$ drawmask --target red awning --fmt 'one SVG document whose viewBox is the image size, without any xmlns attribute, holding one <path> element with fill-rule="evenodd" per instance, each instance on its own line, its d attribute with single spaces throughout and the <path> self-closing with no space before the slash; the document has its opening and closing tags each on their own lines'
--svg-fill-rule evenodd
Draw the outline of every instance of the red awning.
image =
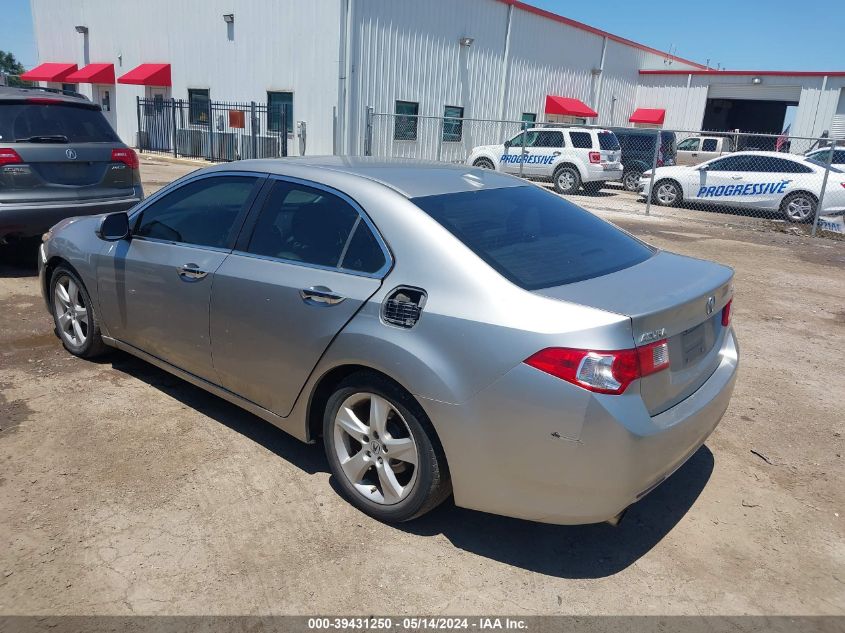
<svg viewBox="0 0 845 633">
<path fill-rule="evenodd" d="M 115 84 L 114 65 L 109 63 L 95 63 L 89 64 L 66 77 L 65 81 L 72 83 Z"/>
<path fill-rule="evenodd" d="M 117 82 L 123 84 L 143 85 L 152 86 L 171 86 L 171 69 L 170 64 L 142 64 L 118 78 Z"/>
<path fill-rule="evenodd" d="M 562 115 L 586 118 L 592 118 L 598 116 L 597 112 L 593 110 L 588 106 L 578 99 L 551 95 L 547 95 L 545 109 L 546 114 Z"/>
<path fill-rule="evenodd" d="M 64 82 L 69 75 L 77 70 L 77 64 L 59 63 L 43 63 L 20 76 L 21 80 L 33 81 Z"/>
<path fill-rule="evenodd" d="M 637 108 L 633 113 L 629 119 L 629 122 L 634 123 L 652 124 L 661 125 L 664 123 L 665 115 L 665 109 Z"/>
</svg>

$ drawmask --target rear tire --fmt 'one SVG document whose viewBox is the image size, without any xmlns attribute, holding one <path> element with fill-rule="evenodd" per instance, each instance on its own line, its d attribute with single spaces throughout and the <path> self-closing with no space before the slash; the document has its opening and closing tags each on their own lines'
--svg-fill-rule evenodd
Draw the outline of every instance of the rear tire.
<svg viewBox="0 0 845 633">
<path fill-rule="evenodd" d="M 50 284 L 50 305 L 56 332 L 66 350 L 75 356 L 88 359 L 107 353 L 110 349 L 102 340 L 98 319 L 94 311 L 90 297 L 84 285 L 76 273 L 68 266 L 58 265 L 52 273 Z"/>
<path fill-rule="evenodd" d="M 553 179 L 553 183 L 555 191 L 560 194 L 573 194 L 577 192 L 581 185 L 581 178 L 577 168 L 570 166 L 561 166 L 554 172 Z"/>
<path fill-rule="evenodd" d="M 495 167 L 492 161 L 486 158 L 478 158 L 473 164 L 474 167 L 493 170 Z"/>
<path fill-rule="evenodd" d="M 600 191 L 606 184 L 604 181 L 597 181 L 593 182 L 588 182 L 583 184 L 583 187 L 586 192 L 593 195 L 598 194 Z"/>
<path fill-rule="evenodd" d="M 786 196 L 783 200 L 780 206 L 781 211 L 789 222 L 796 223 L 808 223 L 814 221 L 817 205 L 817 201 L 814 195 L 804 192 L 795 192 Z"/>
<path fill-rule="evenodd" d="M 331 471 L 344 497 L 361 511 L 383 522 L 405 522 L 425 514 L 443 502 L 451 494 L 451 485 L 445 455 L 434 430 L 425 413 L 412 397 L 388 379 L 374 372 L 359 372 L 343 380 L 329 398 L 324 412 L 323 429 L 324 445 Z"/>
<path fill-rule="evenodd" d="M 654 190 L 652 193 L 652 202 L 660 206 L 679 206 L 683 199 L 683 193 L 678 183 L 671 180 L 662 180 L 654 183 Z"/>
<path fill-rule="evenodd" d="M 635 192 L 638 190 L 639 183 L 642 173 L 638 170 L 631 170 L 624 173 L 622 182 L 625 190 Z"/>
</svg>

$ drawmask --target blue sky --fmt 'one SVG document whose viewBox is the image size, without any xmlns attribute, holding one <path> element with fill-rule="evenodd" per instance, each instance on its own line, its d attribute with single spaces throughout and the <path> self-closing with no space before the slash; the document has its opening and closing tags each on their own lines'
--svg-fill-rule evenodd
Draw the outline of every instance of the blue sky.
<svg viewBox="0 0 845 633">
<path fill-rule="evenodd" d="M 845 70 L 845 50 L 841 43 L 841 28 L 834 32 L 834 22 L 842 20 L 842 0 L 811 0 L 802 4 L 791 0 L 652 0 L 636 3 L 625 0 L 602 0 L 598 2 L 575 2 L 563 0 L 527 0 L 531 4 L 661 50 L 672 48 L 677 55 L 703 63 L 710 59 L 710 65 L 737 70 Z M 28 68 L 38 62 L 33 38 L 29 0 L 0 0 L 3 18 L 0 22 L 0 48 L 11 51 Z"/>
</svg>

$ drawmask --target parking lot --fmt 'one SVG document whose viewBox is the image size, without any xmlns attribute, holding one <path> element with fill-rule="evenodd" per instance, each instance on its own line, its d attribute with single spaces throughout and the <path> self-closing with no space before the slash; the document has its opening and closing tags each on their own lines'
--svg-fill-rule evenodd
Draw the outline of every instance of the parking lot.
<svg viewBox="0 0 845 633">
<path fill-rule="evenodd" d="M 701 211 L 676 210 L 646 217 L 632 193 L 571 197 L 657 247 L 728 264 L 737 270 L 733 319 L 741 348 L 740 378 L 729 410 L 713 436 L 678 473 L 630 510 L 622 524 L 569 527 L 536 524 L 459 509 L 449 502 L 416 522 L 397 527 L 377 523 L 338 497 L 320 445 L 304 445 L 246 412 L 133 357 L 117 352 L 99 363 L 79 360 L 63 351 L 39 295 L 34 265 L 5 261 L 0 266 L 4 342 L 0 354 L 0 614 L 426 614 L 845 614 L 845 416 L 845 385 L 840 358 L 845 346 L 845 244 L 781 231 L 772 223 L 699 222 Z M 197 166 L 144 157 L 141 168 L 147 194 Z"/>
</svg>

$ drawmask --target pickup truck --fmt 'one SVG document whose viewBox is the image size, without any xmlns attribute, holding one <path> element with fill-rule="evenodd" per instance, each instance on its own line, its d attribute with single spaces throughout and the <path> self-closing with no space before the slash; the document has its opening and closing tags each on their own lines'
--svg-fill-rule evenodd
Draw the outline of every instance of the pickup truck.
<svg viewBox="0 0 845 633">
<path fill-rule="evenodd" d="M 685 139 L 677 144 L 677 151 L 676 164 L 681 165 L 696 165 L 700 163 L 720 156 L 735 151 L 733 139 L 726 136 L 694 136 Z"/>
</svg>

